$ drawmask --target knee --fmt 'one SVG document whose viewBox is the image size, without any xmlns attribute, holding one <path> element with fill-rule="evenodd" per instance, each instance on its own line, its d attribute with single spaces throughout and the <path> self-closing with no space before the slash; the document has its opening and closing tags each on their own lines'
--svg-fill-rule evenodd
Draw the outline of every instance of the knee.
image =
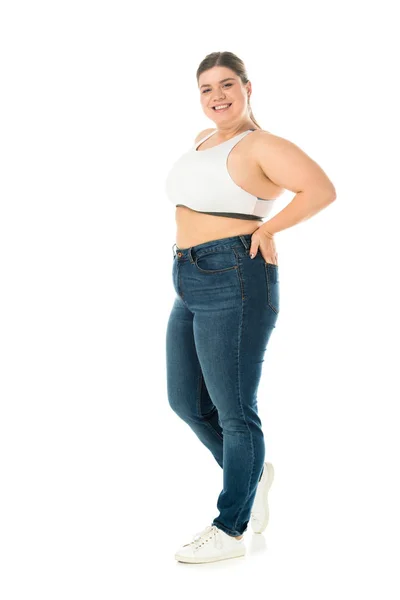
<svg viewBox="0 0 400 600">
<path fill-rule="evenodd" d="M 190 417 L 190 412 L 186 404 L 182 400 L 179 396 L 173 395 L 169 395 L 168 400 L 170 408 L 181 418 L 184 420 L 188 420 Z"/>
<path fill-rule="evenodd" d="M 248 425 L 245 419 L 241 416 L 235 417 L 225 417 L 220 415 L 220 419 L 222 430 L 223 428 L 224 433 L 231 434 L 236 434 L 241 433 L 248 434 L 250 433 Z"/>
</svg>

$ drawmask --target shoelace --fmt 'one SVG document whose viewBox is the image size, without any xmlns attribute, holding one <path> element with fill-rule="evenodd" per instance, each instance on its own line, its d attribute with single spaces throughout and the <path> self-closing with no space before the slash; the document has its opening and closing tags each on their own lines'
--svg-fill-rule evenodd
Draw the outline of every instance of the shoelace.
<svg viewBox="0 0 400 600">
<path fill-rule="evenodd" d="M 191 543 L 196 551 L 204 544 L 212 540 L 215 548 L 222 549 L 223 545 L 219 529 L 213 525 L 208 525 L 205 529 L 195 534 Z"/>
</svg>

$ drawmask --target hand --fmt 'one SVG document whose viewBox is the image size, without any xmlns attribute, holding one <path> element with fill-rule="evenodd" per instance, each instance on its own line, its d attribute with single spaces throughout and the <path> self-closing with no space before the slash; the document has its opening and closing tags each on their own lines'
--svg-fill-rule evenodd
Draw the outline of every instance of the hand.
<svg viewBox="0 0 400 600">
<path fill-rule="evenodd" d="M 265 262 L 274 264 L 278 265 L 278 255 L 276 251 L 275 242 L 272 234 L 271 234 L 265 230 L 264 231 L 261 225 L 252 235 L 251 242 L 250 253 L 250 257 L 254 258 L 259 250 Z"/>
</svg>

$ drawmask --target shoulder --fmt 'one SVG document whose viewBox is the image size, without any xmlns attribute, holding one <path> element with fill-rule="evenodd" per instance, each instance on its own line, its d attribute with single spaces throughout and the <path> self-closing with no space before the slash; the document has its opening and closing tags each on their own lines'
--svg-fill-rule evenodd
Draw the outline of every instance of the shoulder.
<svg viewBox="0 0 400 600">
<path fill-rule="evenodd" d="M 297 148 L 298 146 L 289 140 L 283 137 L 261 129 L 255 131 L 252 136 L 255 148 L 262 151 L 269 150 L 275 151 L 276 150 L 288 151 L 292 148 Z"/>
<path fill-rule="evenodd" d="M 255 129 L 247 138 L 247 147 L 246 145 L 247 152 L 251 152 L 253 158 L 260 166 L 260 158 L 267 155 L 269 156 L 273 153 L 277 140 L 282 139 L 270 132 L 262 129 Z"/>
<path fill-rule="evenodd" d="M 259 164 L 261 166 L 271 160 L 285 159 L 291 156 L 295 156 L 302 152 L 298 146 L 289 140 L 283 137 L 261 129 L 253 132 L 251 136 L 252 146 L 253 155 Z"/>
<path fill-rule="evenodd" d="M 195 141 L 195 143 L 210 133 L 216 131 L 216 128 L 207 128 L 209 129 L 202 130 L 196 137 L 194 141 Z"/>
<path fill-rule="evenodd" d="M 275 135 L 268 131 L 261 129 L 257 129 L 251 134 L 252 141 L 256 142 L 257 144 L 261 144 L 272 143 L 274 139 L 278 139 L 280 137 Z"/>
</svg>

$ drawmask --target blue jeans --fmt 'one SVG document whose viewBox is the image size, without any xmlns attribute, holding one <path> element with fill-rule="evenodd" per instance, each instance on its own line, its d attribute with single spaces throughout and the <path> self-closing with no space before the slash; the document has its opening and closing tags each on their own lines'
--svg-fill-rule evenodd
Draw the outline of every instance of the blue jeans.
<svg viewBox="0 0 400 600">
<path fill-rule="evenodd" d="M 223 488 L 218 498 L 217 507 L 219 514 L 211 523 L 230 535 L 238 536 L 246 531 L 259 480 L 262 474 L 265 457 L 265 446 L 262 426 L 257 407 L 257 393 L 266 347 L 279 313 L 279 289 L 278 266 L 265 261 L 259 249 L 255 259 L 250 258 L 251 233 L 210 241 L 185 249 L 173 248 L 172 280 L 176 294 L 166 329 L 167 394 L 169 403 L 174 412 L 189 425 L 200 440 L 211 452 L 223 471 Z"/>
</svg>

